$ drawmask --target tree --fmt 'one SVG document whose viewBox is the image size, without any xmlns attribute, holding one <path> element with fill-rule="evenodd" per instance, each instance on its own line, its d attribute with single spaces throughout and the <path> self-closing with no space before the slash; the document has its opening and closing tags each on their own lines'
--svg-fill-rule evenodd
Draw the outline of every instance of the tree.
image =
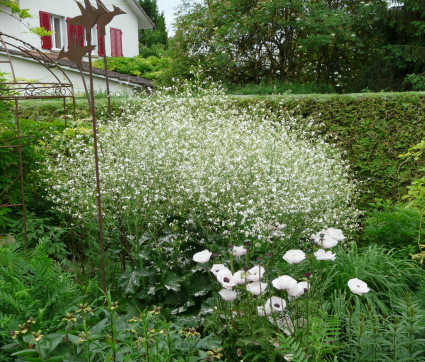
<svg viewBox="0 0 425 362">
<path fill-rule="evenodd" d="M 356 74 L 361 71 L 364 63 L 375 55 L 373 45 L 376 40 L 376 29 L 377 15 L 386 5 L 385 0 L 368 0 L 360 2 L 355 0 L 205 0 L 199 3 L 185 2 L 176 21 L 177 29 L 173 46 L 174 57 L 180 61 L 174 63 L 174 67 L 188 66 L 201 63 L 206 69 L 208 74 L 223 81 L 235 83 L 258 82 L 264 79 L 286 81 L 313 81 L 338 85 L 351 74 Z"/>
<path fill-rule="evenodd" d="M 139 35 L 139 42 L 141 47 L 153 48 L 156 45 L 160 45 L 166 48 L 168 44 L 168 37 L 166 29 L 164 12 L 160 14 L 157 5 L 157 0 L 139 0 L 140 5 L 155 24 L 155 29 L 142 30 Z"/>
<path fill-rule="evenodd" d="M 386 56 L 385 60 L 386 66 L 392 73 L 393 87 L 400 87 L 401 84 L 408 83 L 410 78 L 411 87 L 415 85 L 411 80 L 416 79 L 425 83 L 425 0 L 401 0 L 397 5 L 389 8 L 388 17 Z"/>
</svg>

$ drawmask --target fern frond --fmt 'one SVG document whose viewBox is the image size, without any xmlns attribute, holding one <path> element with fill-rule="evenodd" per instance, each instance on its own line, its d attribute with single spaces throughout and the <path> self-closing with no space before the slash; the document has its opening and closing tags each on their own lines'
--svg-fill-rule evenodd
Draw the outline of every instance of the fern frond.
<svg viewBox="0 0 425 362">
<path fill-rule="evenodd" d="M 293 362 L 297 362 L 308 361 L 308 359 L 302 348 L 298 342 L 294 340 L 292 336 L 286 336 L 282 334 L 277 335 L 279 345 L 277 349 L 282 351 L 281 353 L 283 354 L 285 359 Z"/>
</svg>

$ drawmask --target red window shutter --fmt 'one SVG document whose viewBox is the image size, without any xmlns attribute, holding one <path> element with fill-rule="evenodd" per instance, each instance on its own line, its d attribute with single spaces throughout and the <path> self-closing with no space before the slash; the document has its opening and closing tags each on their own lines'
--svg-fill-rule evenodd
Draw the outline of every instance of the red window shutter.
<svg viewBox="0 0 425 362">
<path fill-rule="evenodd" d="M 74 43 L 76 42 L 75 35 L 74 33 L 74 38 L 72 38 L 73 33 L 75 28 L 75 25 L 72 25 L 68 22 L 72 19 L 68 17 L 67 19 L 67 23 L 68 41 L 68 48 L 70 45 L 72 40 L 73 44 Z"/>
<path fill-rule="evenodd" d="M 116 32 L 114 28 L 112 28 L 110 29 L 111 41 L 111 55 L 112 57 L 116 57 L 117 55 L 116 38 Z"/>
<path fill-rule="evenodd" d="M 119 30 L 117 32 L 117 38 L 118 42 L 117 47 L 118 48 L 117 51 L 119 52 L 119 56 L 123 57 L 122 44 L 122 32 L 123 31 Z"/>
<path fill-rule="evenodd" d="M 51 31 L 50 17 L 50 14 L 46 12 L 41 11 L 39 12 L 40 20 L 40 27 L 41 27 L 49 31 Z M 43 36 L 42 38 L 41 36 L 42 44 L 42 49 L 52 49 L 52 40 L 51 36 Z"/>
<path fill-rule="evenodd" d="M 84 35 L 84 27 L 80 25 L 77 25 L 76 28 L 76 41 L 77 43 L 79 38 L 82 34 L 81 42 L 80 40 L 80 46 L 83 47 L 84 47 L 84 40 L 85 42 Z"/>
<path fill-rule="evenodd" d="M 97 26 L 98 45 L 98 54 L 99 56 L 103 56 L 104 54 L 104 49 L 103 38 L 100 33 L 99 28 L 99 26 Z"/>
</svg>

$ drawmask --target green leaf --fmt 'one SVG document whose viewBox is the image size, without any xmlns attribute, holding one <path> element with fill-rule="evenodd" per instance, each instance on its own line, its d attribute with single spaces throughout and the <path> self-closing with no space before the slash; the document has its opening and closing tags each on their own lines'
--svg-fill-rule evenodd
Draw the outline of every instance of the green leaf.
<svg viewBox="0 0 425 362">
<path fill-rule="evenodd" d="M 167 290 L 172 290 L 175 292 L 177 292 L 181 290 L 180 277 L 175 273 L 167 273 L 164 281 L 164 285 Z"/>
<path fill-rule="evenodd" d="M 38 352 L 36 350 L 32 349 L 27 349 L 17 352 L 13 353 L 12 356 L 24 357 L 27 356 L 38 356 Z"/>
</svg>

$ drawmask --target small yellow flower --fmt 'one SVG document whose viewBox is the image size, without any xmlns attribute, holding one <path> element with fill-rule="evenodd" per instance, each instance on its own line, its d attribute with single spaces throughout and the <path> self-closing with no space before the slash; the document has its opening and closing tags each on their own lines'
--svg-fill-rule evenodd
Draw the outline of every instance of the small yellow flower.
<svg viewBox="0 0 425 362">
<path fill-rule="evenodd" d="M 90 333 L 89 331 L 87 335 L 86 335 L 85 331 L 82 331 L 82 332 L 78 334 L 79 338 L 76 342 L 78 344 L 82 343 L 88 340 L 89 338 L 90 340 Z"/>
<path fill-rule="evenodd" d="M 113 310 L 117 308 L 118 308 L 118 302 L 112 302 L 111 305 L 110 309 Z"/>
<path fill-rule="evenodd" d="M 43 334 L 40 333 L 43 331 L 39 330 L 37 333 L 33 332 L 32 331 L 33 338 L 34 336 L 34 341 L 38 342 L 39 341 L 42 339 L 43 335 Z"/>
<path fill-rule="evenodd" d="M 77 319 L 73 313 L 66 313 L 64 319 L 63 317 L 62 321 L 67 321 L 68 323 L 72 322 L 76 322 L 77 320 Z"/>
<path fill-rule="evenodd" d="M 201 334 L 195 331 L 197 330 L 194 328 L 189 328 L 186 333 L 186 337 L 200 336 L 199 335 Z"/>
<path fill-rule="evenodd" d="M 160 307 L 154 306 L 154 309 L 153 310 L 148 312 L 148 315 L 151 316 L 155 314 L 155 315 L 159 315 L 160 313 Z"/>
<path fill-rule="evenodd" d="M 12 339 L 16 339 L 18 335 L 20 332 L 21 331 L 17 331 L 18 330 L 14 331 L 11 331 L 10 334 L 12 338 Z"/>
<path fill-rule="evenodd" d="M 31 323 L 34 324 L 37 322 L 31 317 L 27 320 L 27 324 Z"/>
<path fill-rule="evenodd" d="M 25 334 L 28 330 L 28 325 L 26 324 L 21 324 L 23 325 L 18 325 L 20 330 L 20 333 Z"/>
<path fill-rule="evenodd" d="M 79 304 L 79 308 L 80 307 L 77 311 L 76 309 L 76 313 L 78 313 L 89 314 L 87 313 L 93 314 L 92 309 L 89 305 L 89 303 L 84 303 L 86 304 Z"/>
<path fill-rule="evenodd" d="M 216 349 L 213 345 L 212 347 L 212 351 L 210 351 L 206 352 L 212 356 L 210 357 L 216 358 L 218 359 L 222 357 L 224 355 L 221 352 L 224 350 L 221 348 Z"/>
</svg>

